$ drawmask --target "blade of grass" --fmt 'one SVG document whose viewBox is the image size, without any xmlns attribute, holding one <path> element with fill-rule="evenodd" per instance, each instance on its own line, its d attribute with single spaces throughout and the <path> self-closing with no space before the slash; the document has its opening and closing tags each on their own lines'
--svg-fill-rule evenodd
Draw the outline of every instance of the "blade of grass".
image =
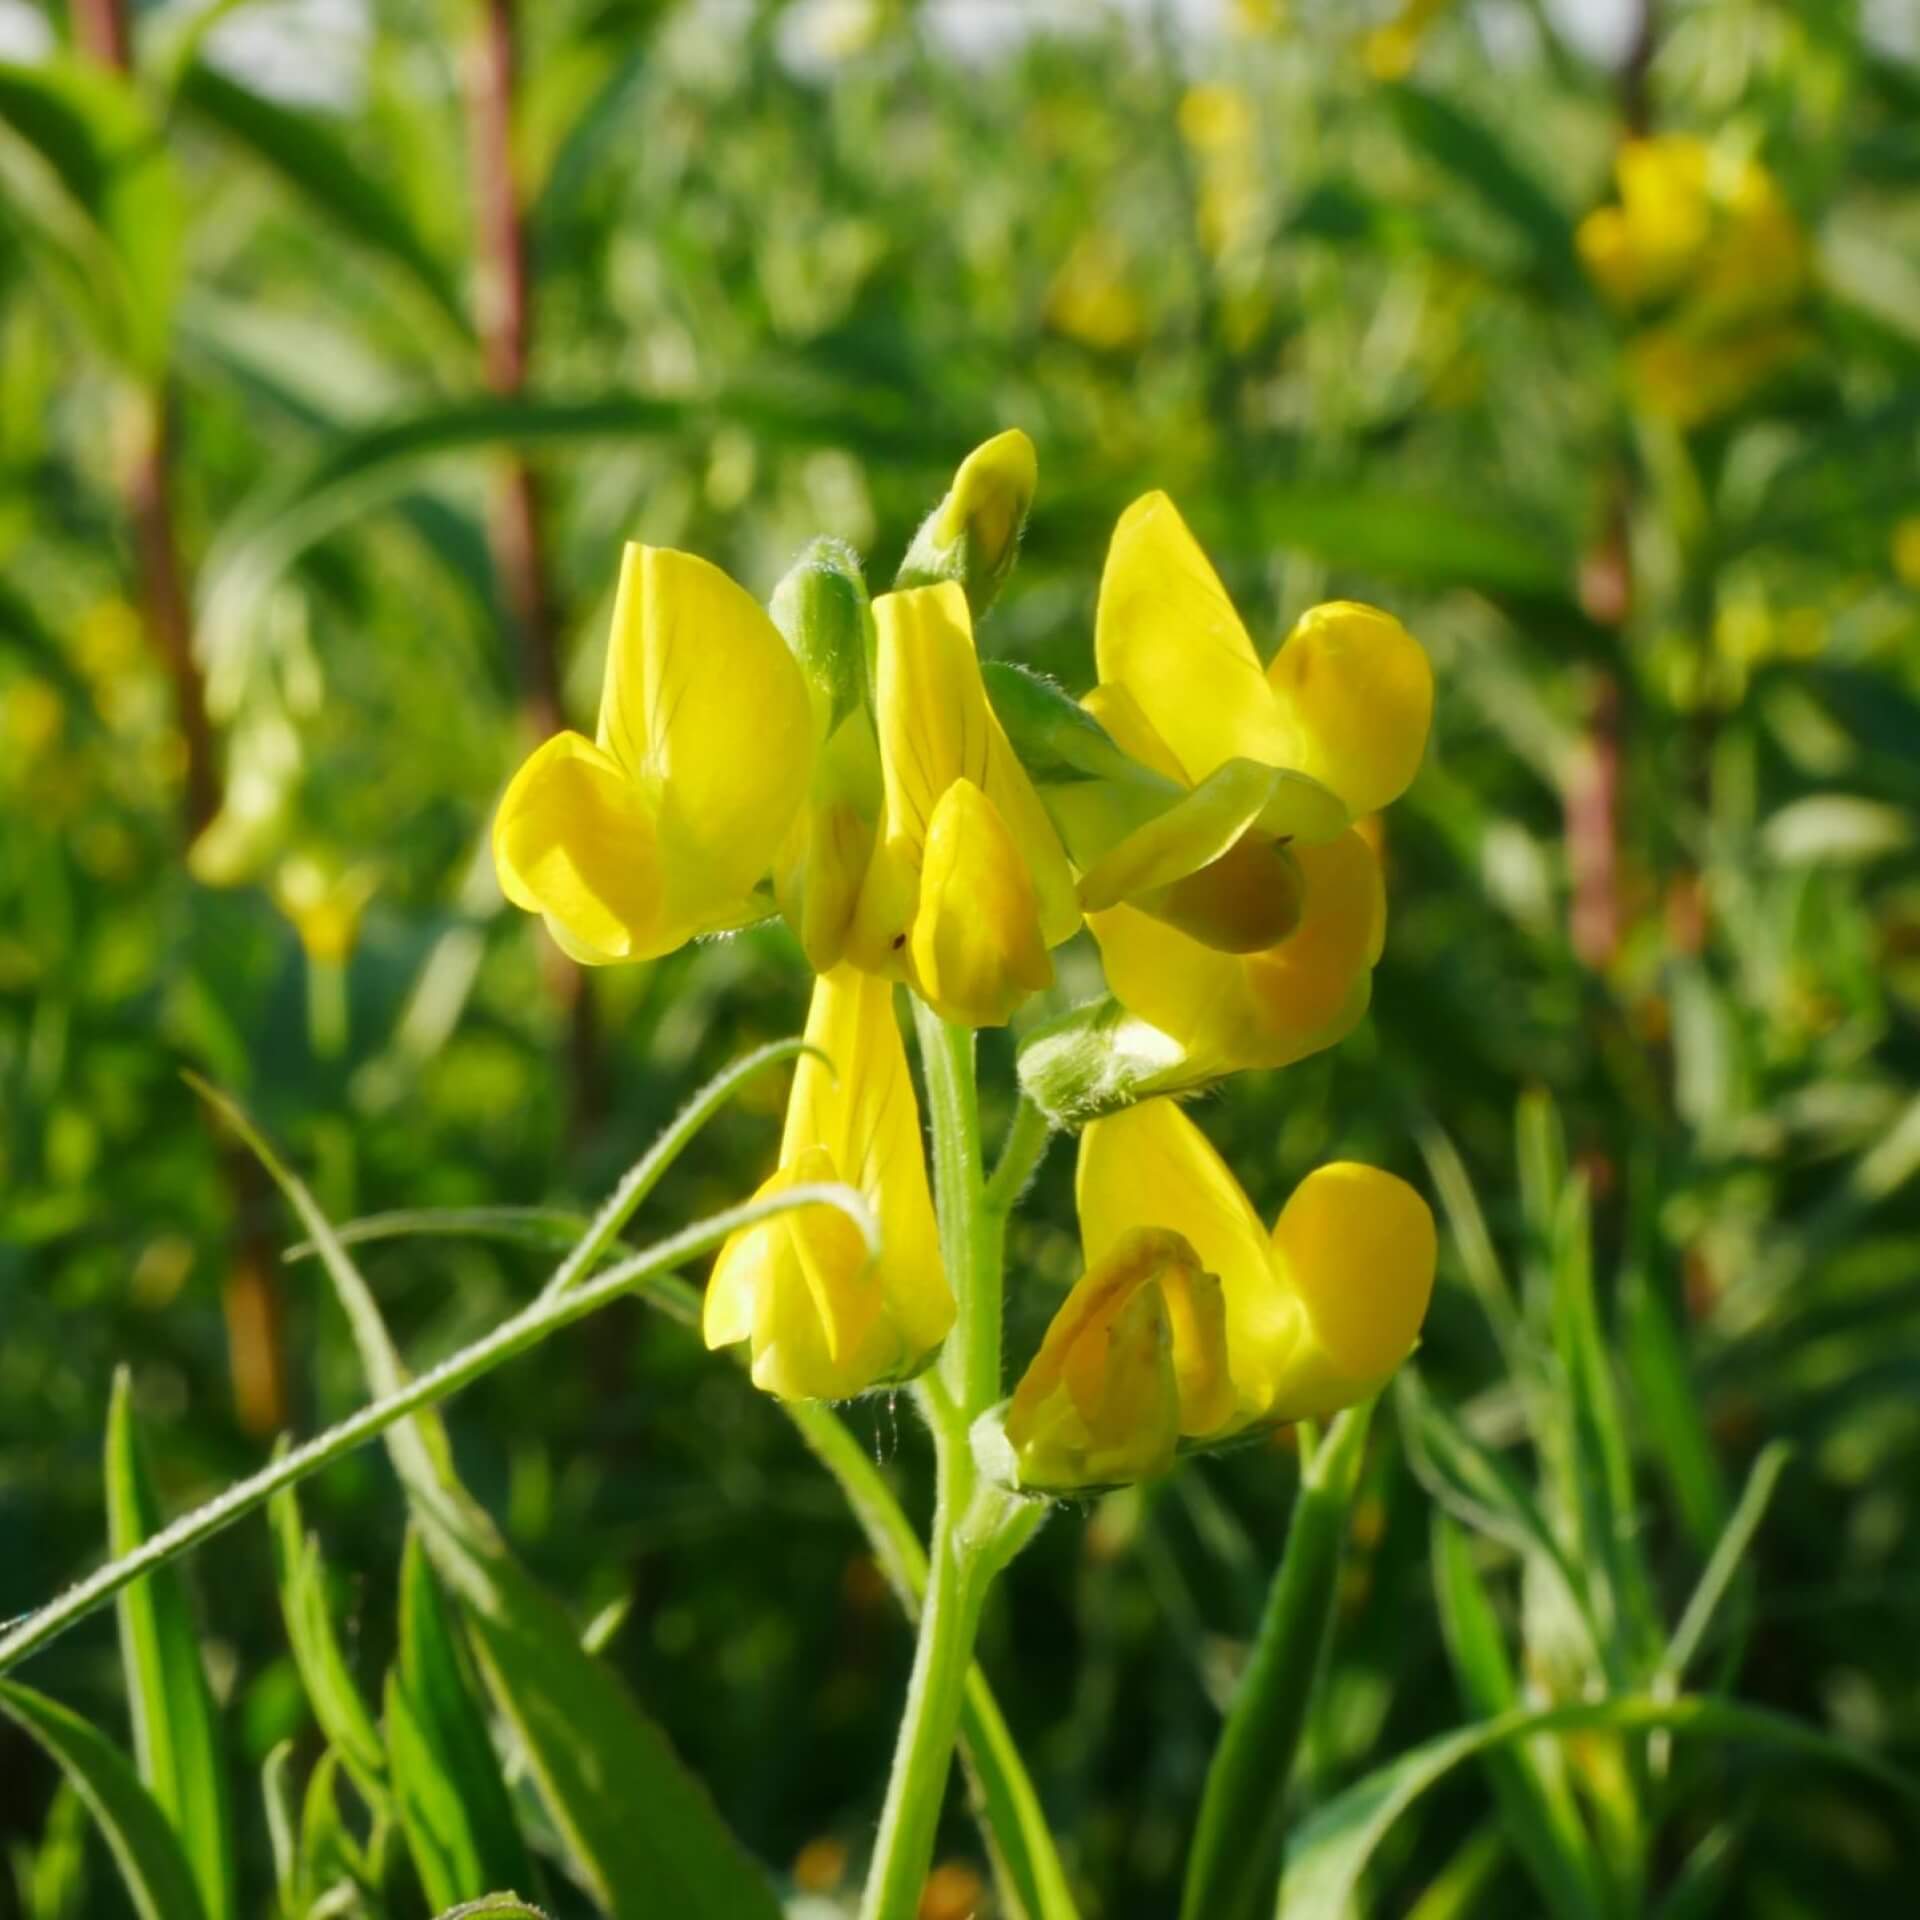
<svg viewBox="0 0 1920 1920">
<path fill-rule="evenodd" d="M 176 1569 L 163 1567 L 120 1593 L 117 1610 L 136 1761 L 140 1776 L 171 1821 L 195 1878 L 209 1920 L 231 1920 L 235 1901 L 228 1777 L 213 1699 L 205 1674 L 185 1588 Z M 130 1375 L 123 1367 L 116 1374 L 109 1406 L 105 1453 L 105 1484 L 110 1547 L 117 1555 L 132 1551 L 158 1529 L 161 1519 L 132 1405 Z"/>
</svg>

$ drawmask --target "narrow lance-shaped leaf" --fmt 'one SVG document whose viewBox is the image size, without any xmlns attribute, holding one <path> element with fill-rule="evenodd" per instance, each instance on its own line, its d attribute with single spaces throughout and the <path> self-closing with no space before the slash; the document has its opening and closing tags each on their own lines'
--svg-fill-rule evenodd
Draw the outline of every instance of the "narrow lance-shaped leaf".
<svg viewBox="0 0 1920 1920">
<path fill-rule="evenodd" d="M 1566 1782 L 1560 1753 L 1547 1742 L 1494 1749 L 1485 1756 L 1486 1771 L 1508 1836 L 1553 1913 L 1587 1920 L 1607 1912 L 1600 1893 L 1601 1869 Z M 1464 1528 L 1436 1508 L 1432 1528 L 1434 1580 L 1443 1634 L 1465 1704 L 1476 1718 L 1489 1719 L 1520 1706 L 1520 1694 L 1490 1600 L 1473 1561 L 1470 1537 Z"/>
<path fill-rule="evenodd" d="M 333 1624 L 327 1571 L 318 1540 L 305 1531 L 296 1496 L 290 1487 L 269 1502 L 269 1517 L 282 1610 L 289 1643 L 316 1720 L 372 1806 L 382 1802 L 385 1779 L 385 1750 L 372 1714 L 355 1680 Z"/>
<path fill-rule="evenodd" d="M 778 1920 L 779 1907 L 768 1884 L 721 1820 L 708 1795 L 614 1672 L 583 1650 L 563 1610 L 519 1567 L 489 1518 L 459 1483 L 438 1413 L 423 1410 L 389 1431 L 386 1442 L 434 1565 L 465 1611 L 489 1689 L 524 1743 L 544 1800 L 595 1897 L 613 1913 L 670 1912 L 687 1920 Z M 312 1239 L 346 1314 L 372 1391 L 390 1395 L 408 1379 L 372 1293 L 304 1184 L 282 1163 L 244 1113 L 223 1095 L 213 1097 L 277 1183 Z"/>
<path fill-rule="evenodd" d="M 207 1920 L 191 1869 L 166 1815 L 123 1754 L 84 1718 L 41 1694 L 11 1682 L 0 1682 L 0 1709 L 47 1751 L 84 1799 L 108 1843 L 139 1920 Z"/>
<path fill-rule="evenodd" d="M 1860 1748 L 1777 1713 L 1710 1696 L 1687 1696 L 1671 1700 L 1629 1695 L 1611 1700 L 1521 1711 L 1431 1739 L 1362 1779 L 1316 1810 L 1293 1838 L 1275 1920 L 1346 1920 L 1370 1860 L 1400 1817 L 1416 1800 L 1458 1766 L 1496 1747 L 1545 1735 L 1607 1730 L 1629 1735 L 1667 1730 L 1675 1735 L 1744 1743 L 1853 1771 L 1920 1805 L 1920 1780 L 1889 1767 Z"/>
<path fill-rule="evenodd" d="M 178 1569 L 164 1566 L 121 1592 L 117 1608 L 138 1773 L 170 1819 L 192 1868 L 209 1920 L 231 1920 L 234 1896 L 228 1777 L 213 1699 L 206 1679 L 183 1580 Z M 111 1549 L 116 1555 L 131 1551 L 162 1524 L 132 1406 L 130 1378 L 123 1367 L 116 1376 L 109 1407 L 105 1457 L 105 1484 Z"/>
<path fill-rule="evenodd" d="M 1256 1643 L 1211 1762 L 1188 1862 L 1181 1909 L 1182 1920 L 1240 1920 L 1264 1910 L 1284 1832 L 1287 1783 L 1331 1629 L 1351 1502 L 1359 1481 L 1373 1405 L 1370 1401 L 1341 1414 L 1307 1465 Z"/>
<path fill-rule="evenodd" d="M 454 1623 L 417 1534 L 410 1534 L 402 1563 L 399 1658 L 386 1686 L 387 1737 L 396 1810 L 429 1902 L 447 1907 L 501 1888 L 534 1885 L 532 1870 L 481 1707 L 473 1694 Z"/>
</svg>

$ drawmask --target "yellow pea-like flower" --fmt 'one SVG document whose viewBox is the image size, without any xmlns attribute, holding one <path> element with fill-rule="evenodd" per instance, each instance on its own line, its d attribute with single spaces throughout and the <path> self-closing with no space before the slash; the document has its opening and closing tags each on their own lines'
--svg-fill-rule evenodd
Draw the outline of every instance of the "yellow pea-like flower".
<svg viewBox="0 0 1920 1920">
<path fill-rule="evenodd" d="M 1382 1171 L 1347 1161 L 1320 1167 L 1299 1184 L 1268 1234 L 1234 1176 L 1190 1118 L 1171 1100 L 1153 1100 L 1091 1123 L 1081 1135 L 1076 1188 L 1083 1247 L 1090 1271 L 1146 1228 L 1180 1235 L 1220 1287 L 1231 1404 L 1213 1432 L 1327 1416 L 1377 1391 L 1413 1350 L 1430 1300 L 1438 1246 L 1431 1211 L 1410 1185 Z M 1180 1331 L 1172 1333 L 1178 1367 Z"/>
<path fill-rule="evenodd" d="M 1346 820 L 1395 799 L 1416 774 L 1430 724 L 1434 685 L 1424 650 L 1392 616 L 1351 602 L 1326 603 L 1305 614 L 1265 670 L 1220 581 L 1170 499 L 1154 493 L 1129 508 L 1116 530 L 1101 588 L 1096 639 L 1100 683 L 1087 703 L 1117 743 L 1142 764 L 1193 789 L 1187 802 L 1128 838 L 1083 875 L 1081 891 L 1114 994 L 1128 1011 L 1176 1041 L 1187 1055 L 1179 1082 L 1190 1085 L 1238 1068 L 1282 1066 L 1343 1038 L 1364 1014 L 1384 936 L 1385 894 L 1374 852 Z"/>
<path fill-rule="evenodd" d="M 1222 1292 L 1217 1278 L 1203 1270 L 1191 1244 L 1177 1232 L 1145 1227 L 1121 1236 L 1081 1277 L 1054 1318 L 1009 1404 L 1004 1428 L 1023 1486 L 1066 1492 L 1147 1478 L 1169 1467 L 1182 1436 L 1203 1438 L 1225 1427 L 1235 1409 L 1227 1367 Z"/>
<path fill-rule="evenodd" d="M 515 774 L 495 816 L 493 850 L 502 889 L 514 905 L 543 914 L 557 941 L 577 959 L 595 964 L 658 957 L 698 935 L 742 926 L 770 910 L 761 886 L 808 793 L 815 729 L 803 674 L 764 609 L 718 569 L 692 555 L 629 544 L 622 559 L 596 739 L 565 731 L 542 745 Z"/>
<path fill-rule="evenodd" d="M 787 1399 L 840 1399 L 918 1373 L 951 1326 L 956 1308 L 941 1261 L 916 1103 L 889 982 L 843 967 L 816 980 L 805 1036 L 832 1064 L 804 1055 L 796 1068 L 777 1170 L 758 1190 L 763 1197 L 802 1183 L 843 1181 L 865 1197 L 878 1225 L 882 1250 L 870 1261 L 863 1238 L 844 1214 L 826 1205 L 795 1209 L 732 1235 L 718 1255 L 705 1298 L 702 1333 L 709 1348 L 750 1341 L 752 1378 L 763 1389 Z"/>
<path fill-rule="evenodd" d="M 884 801 L 878 843 L 867 871 L 846 950 L 855 963 L 871 972 L 905 979 L 945 1018 L 973 1026 L 1003 1025 L 1020 1001 L 1052 980 L 1048 950 L 1073 934 L 1081 920 L 1071 871 L 1057 834 L 985 696 L 965 596 L 955 583 L 883 594 L 874 604 L 877 638 L 875 690 Z"/>
</svg>

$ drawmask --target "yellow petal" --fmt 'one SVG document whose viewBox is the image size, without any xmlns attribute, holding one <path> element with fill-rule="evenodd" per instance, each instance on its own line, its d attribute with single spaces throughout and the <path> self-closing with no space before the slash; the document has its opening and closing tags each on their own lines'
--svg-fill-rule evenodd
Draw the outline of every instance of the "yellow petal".
<svg viewBox="0 0 1920 1920">
<path fill-rule="evenodd" d="M 1412 781 L 1424 751 L 1432 715 L 1434 678 L 1424 649 L 1397 619 L 1379 610 L 1353 602 L 1332 602 L 1309 609 L 1301 618 L 1273 660 L 1267 676 L 1282 711 L 1291 717 L 1298 746 L 1294 767 L 1336 792 L 1353 815 L 1374 811 L 1398 797 Z"/>
<path fill-rule="evenodd" d="M 990 801 L 1023 860 L 1033 888 L 1043 942 L 1048 948 L 1071 936 L 1081 921 L 1073 877 L 1059 838 L 985 697 L 963 592 L 951 583 L 882 595 L 873 605 L 878 635 L 876 693 L 885 804 L 882 850 L 863 895 L 852 949 L 864 964 L 876 964 L 881 954 L 901 952 L 912 931 L 914 894 L 902 877 L 920 869 L 935 808 L 954 781 L 969 780 Z"/>
<path fill-rule="evenodd" d="M 1437 1252 L 1435 1225 L 1427 1203 L 1406 1182 L 1377 1169 L 1345 1161 L 1318 1168 L 1292 1194 L 1274 1227 L 1272 1241 L 1285 1282 L 1304 1310 L 1300 1331 L 1289 1352 L 1275 1354 L 1273 1418 L 1324 1417 L 1377 1391 L 1411 1353 L 1431 1299 Z"/>
<path fill-rule="evenodd" d="M 831 1068 L 806 1055 L 797 1066 L 780 1157 L 793 1164 L 812 1146 L 824 1147 L 843 1178 L 866 1198 L 879 1226 L 882 1243 L 879 1265 L 889 1314 L 916 1360 L 941 1340 L 953 1322 L 954 1304 L 940 1258 L 937 1228 L 927 1178 L 919 1112 L 889 983 L 845 966 L 816 980 L 804 1037 L 833 1063 Z"/>
<path fill-rule="evenodd" d="M 493 852 L 502 890 L 513 905 L 544 914 L 578 957 L 595 962 L 646 958 L 673 950 L 692 930 L 666 912 L 659 878 L 654 817 L 645 797 L 618 761 L 576 733 L 562 733 L 544 743 L 518 771 L 503 797 L 493 825 Z"/>
<path fill-rule="evenodd" d="M 1082 703 L 1122 750 L 1143 765 L 1181 786 L 1192 785 L 1179 761 L 1127 687 L 1102 681 L 1088 692 Z"/>
<path fill-rule="evenodd" d="M 802 671 L 763 608 L 721 571 L 695 556 L 631 544 L 625 551 L 604 680 L 599 739 L 647 795 L 655 813 L 662 885 L 685 919 L 702 926 L 738 923 L 740 904 L 769 870 L 807 794 L 813 754 L 813 718 Z"/>
<path fill-rule="evenodd" d="M 1251 642 L 1210 563 L 1166 494 L 1153 492 L 1127 508 L 1116 527 L 1102 579 L 1096 620 L 1096 656 L 1100 678 L 1129 692 L 1178 761 L 1188 784 L 1195 784 L 1229 758 L 1241 756 L 1271 767 L 1294 765 L 1292 730 L 1277 709 Z"/>
<path fill-rule="evenodd" d="M 1248 1418 L 1264 1409 L 1269 1391 L 1258 1357 L 1292 1330 L 1296 1316 L 1277 1286 L 1268 1235 L 1240 1185 L 1192 1120 L 1172 1100 L 1154 1099 L 1091 1123 L 1082 1132 L 1076 1179 L 1076 1195 L 1084 1255 L 1090 1271 L 1141 1228 L 1177 1233 L 1190 1244 L 1202 1269 L 1218 1278 L 1224 1306 L 1227 1361 L 1239 1414 Z M 1195 1383 L 1193 1420 L 1214 1416 L 1195 1432 L 1212 1432 L 1226 1420 L 1217 1401 L 1203 1410 L 1205 1395 Z"/>
<path fill-rule="evenodd" d="M 759 1190 L 765 1196 L 804 1182 L 844 1181 L 865 1197 L 879 1227 L 882 1251 L 874 1260 L 846 1215 L 824 1205 L 785 1213 L 731 1236 L 716 1261 L 703 1308 L 703 1333 L 710 1348 L 749 1340 L 755 1384 L 784 1398 L 842 1399 L 916 1373 L 951 1326 L 955 1308 L 941 1262 L 914 1093 L 888 984 L 844 967 L 816 981 L 806 1036 L 833 1064 L 805 1055 L 796 1069 L 778 1170 Z"/>
<path fill-rule="evenodd" d="M 926 840 L 917 909 L 909 946 L 916 989 L 944 1018 L 975 1027 L 1003 1025 L 1023 1000 L 1052 983 L 1052 966 L 1042 937 L 1033 885 L 1023 857 L 990 799 L 967 779 L 950 784 L 935 807 Z"/>
<path fill-rule="evenodd" d="M 1098 1268 L 1089 1268 L 1062 1304 L 1010 1403 L 1004 1428 L 1025 1486 L 1063 1490 L 1118 1484 L 1164 1471 L 1172 1462 L 1181 1426 L 1180 1390 L 1172 1348 L 1172 1327 L 1162 1278 L 1182 1270 L 1198 1275 L 1192 1250 L 1176 1234 L 1145 1232 L 1129 1235 Z"/>
<path fill-rule="evenodd" d="M 1302 909 L 1303 885 L 1298 864 L 1282 846 L 1251 833 L 1201 869 L 1139 899 L 1141 908 L 1203 945 L 1228 954 L 1250 954 L 1262 951 L 1289 937 L 1298 927 Z"/>
</svg>

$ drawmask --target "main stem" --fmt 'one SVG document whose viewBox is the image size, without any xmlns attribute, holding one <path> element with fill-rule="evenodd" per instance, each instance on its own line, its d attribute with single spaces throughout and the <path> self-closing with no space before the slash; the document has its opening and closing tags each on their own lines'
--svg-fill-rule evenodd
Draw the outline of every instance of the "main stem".
<svg viewBox="0 0 1920 1920">
<path fill-rule="evenodd" d="M 989 1201 L 981 1143 L 972 1031 L 946 1022 L 916 999 L 915 1014 L 932 1130 L 934 1174 L 943 1261 L 956 1297 L 956 1321 L 936 1369 L 918 1390 L 936 1448 L 937 1480 L 927 1590 L 901 1727 L 862 1908 L 863 1920 L 912 1920 L 918 1911 L 950 1775 L 966 1682 L 984 1598 L 992 1580 L 1031 1528 L 1031 1519 L 991 1488 L 982 1488 L 970 1445 L 969 1427 L 1000 1397 L 1001 1277 L 1006 1207 Z"/>
</svg>

